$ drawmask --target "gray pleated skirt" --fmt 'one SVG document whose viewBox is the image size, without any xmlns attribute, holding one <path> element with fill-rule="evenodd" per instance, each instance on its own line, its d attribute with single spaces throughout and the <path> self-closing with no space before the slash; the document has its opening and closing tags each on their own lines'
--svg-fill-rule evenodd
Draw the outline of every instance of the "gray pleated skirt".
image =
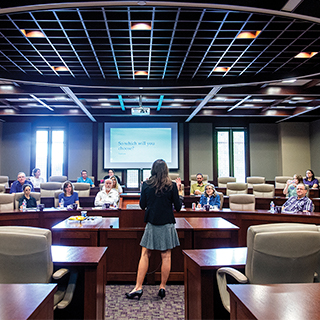
<svg viewBox="0 0 320 320">
<path fill-rule="evenodd" d="M 140 245 L 148 249 L 153 250 L 157 250 L 164 251 L 169 249 L 173 249 L 175 247 L 180 245 L 179 240 L 176 229 L 174 224 L 156 225 L 150 224 L 152 223 L 147 223 L 144 233 L 141 240 Z"/>
</svg>

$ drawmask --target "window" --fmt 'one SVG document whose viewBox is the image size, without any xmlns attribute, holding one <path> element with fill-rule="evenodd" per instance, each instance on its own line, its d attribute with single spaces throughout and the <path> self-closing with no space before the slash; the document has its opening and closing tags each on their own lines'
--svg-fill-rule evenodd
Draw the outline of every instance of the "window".
<svg viewBox="0 0 320 320">
<path fill-rule="evenodd" d="M 231 176 L 236 177 L 236 182 L 245 182 L 246 172 L 247 171 L 246 164 L 246 131 L 243 129 L 216 129 L 217 153 L 217 161 L 218 177 L 227 176 Z"/>
<path fill-rule="evenodd" d="M 49 176 L 56 175 L 67 175 L 64 169 L 66 161 L 65 160 L 66 154 L 65 131 L 62 129 L 42 128 L 44 129 L 37 129 L 36 132 L 35 160 L 35 167 L 40 168 L 41 172 L 41 176 L 47 181 Z"/>
</svg>

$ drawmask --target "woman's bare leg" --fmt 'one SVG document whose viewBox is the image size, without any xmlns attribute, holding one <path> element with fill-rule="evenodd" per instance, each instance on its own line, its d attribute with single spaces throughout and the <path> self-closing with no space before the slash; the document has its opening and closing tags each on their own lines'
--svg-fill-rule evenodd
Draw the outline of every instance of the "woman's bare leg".
<svg viewBox="0 0 320 320">
<path fill-rule="evenodd" d="M 164 251 L 161 252 L 162 263 L 161 270 L 161 281 L 159 289 L 165 289 L 166 284 L 170 273 L 171 267 L 171 249 Z"/>
<path fill-rule="evenodd" d="M 152 251 L 144 247 L 142 247 L 141 255 L 139 263 L 138 268 L 136 283 L 135 288 L 130 292 L 132 292 L 143 289 L 142 288 L 143 282 L 146 274 L 148 270 L 149 264 L 149 260 Z"/>
</svg>

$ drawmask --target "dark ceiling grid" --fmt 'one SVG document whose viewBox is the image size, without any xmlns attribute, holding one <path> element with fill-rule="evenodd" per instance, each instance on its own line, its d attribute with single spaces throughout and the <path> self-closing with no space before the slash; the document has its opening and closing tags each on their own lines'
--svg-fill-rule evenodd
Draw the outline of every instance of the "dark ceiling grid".
<svg viewBox="0 0 320 320">
<path fill-rule="evenodd" d="M 237 37 L 242 31 L 245 27 L 247 23 L 250 19 L 252 17 L 252 13 L 250 13 L 246 20 L 242 25 L 238 32 L 237 33 L 234 37 L 233 39 L 224 52 L 214 66 L 210 72 L 207 77 L 208 78 L 210 77 L 214 70 L 219 64 L 227 53 L 232 46 L 235 41 L 236 41 Z"/>
<path fill-rule="evenodd" d="M 127 8 L 128 20 L 128 29 L 129 33 L 130 49 L 131 62 L 132 74 L 132 79 L 135 79 L 135 70 L 134 63 L 133 48 L 132 33 L 131 26 L 131 22 L 130 7 Z"/>
<path fill-rule="evenodd" d="M 258 38 L 259 39 L 260 34 L 269 26 L 272 21 L 273 21 L 274 17 L 271 17 L 269 21 L 265 24 L 261 31 L 259 35 L 252 40 L 248 45 L 241 53 L 238 57 L 229 68 L 223 75 L 224 78 L 235 65 L 243 56 L 255 42 Z"/>
<path fill-rule="evenodd" d="M 43 73 L 27 58 L 13 43 L 1 32 L 0 33 L 1 37 L 7 41 L 23 58 L 34 68 L 41 74 Z M 25 73 L 26 73 L 26 71 L 22 69 L 22 68 L 15 63 L 13 62 L 17 67 Z"/>
<path fill-rule="evenodd" d="M 214 36 L 210 44 L 207 48 L 204 54 L 195 71 L 192 76 L 192 80 L 194 78 L 200 68 L 202 64 L 206 58 L 211 49 L 221 30 L 228 16 L 229 12 L 229 10 L 225 15 L 221 22 L 217 31 L 216 31 Z"/>
<path fill-rule="evenodd" d="M 314 24 L 313 24 L 309 26 L 308 29 L 303 31 L 299 36 L 294 39 L 285 47 L 275 56 L 263 67 L 265 67 L 271 63 L 271 62 L 277 58 L 284 52 L 288 49 L 309 30 L 313 27 Z M 284 66 L 284 64 L 281 64 L 277 69 L 273 71 L 273 73 L 277 72 L 280 68 Z M 298 53 L 300 52 L 296 52 L 296 54 Z"/>
<path fill-rule="evenodd" d="M 6 15 L 7 17 L 15 27 L 17 30 L 24 38 L 30 45 L 34 50 L 48 66 L 50 70 L 54 72 L 57 76 L 60 76 L 52 67 L 48 61 L 47 60 L 35 46 L 20 30 L 21 28 L 18 27 L 18 26 L 9 15 Z M 42 73 L 43 75 L 43 72 Z"/>
<path fill-rule="evenodd" d="M 116 57 L 114 48 L 110 31 L 108 21 L 106 15 L 105 8 L 102 7 L 102 12 L 106 29 L 111 50 L 114 63 L 115 66 L 118 79 L 120 79 L 120 75 Z"/>
<path fill-rule="evenodd" d="M 181 8 L 178 8 L 175 19 L 174 26 L 172 32 L 169 46 L 168 50 L 164 67 L 162 77 L 162 79 L 164 79 L 166 74 L 168 64 L 170 56 L 171 51 L 172 49 L 173 43 L 175 36 L 175 35 L 177 28 L 178 23 L 181 10 Z"/>
<path fill-rule="evenodd" d="M 26 73 L 22 68 L 18 65 L 10 58 L 3 52 L 0 50 L 0 53 L 8 60 L 19 69 L 23 72 Z M 8 72 L 8 70 L 2 66 L 4 69 L 5 70 Z"/>
<path fill-rule="evenodd" d="M 62 31 L 70 46 L 73 52 L 77 58 L 79 62 L 86 74 L 89 79 L 90 77 L 90 75 L 84 65 L 76 50 L 71 41 L 69 37 L 66 32 L 66 31 L 61 22 L 56 12 L 54 11 L 53 10 L 53 14 L 57 21 Z"/>
<path fill-rule="evenodd" d="M 77 8 L 77 12 L 79 16 L 83 29 L 85 33 L 93 54 L 95 58 L 97 64 L 104 79 L 105 79 L 105 74 L 102 68 L 98 57 L 94 47 L 92 43 L 91 39 L 87 30 L 85 23 L 83 19 L 79 8 Z"/>
<path fill-rule="evenodd" d="M 199 19 L 192 37 L 185 55 L 183 60 L 179 71 L 177 77 L 178 80 L 180 76 L 184 66 L 189 54 L 192 47 L 198 31 L 200 27 L 200 25 L 202 21 L 206 11 L 206 9 L 203 9 L 201 15 Z"/>
<path fill-rule="evenodd" d="M 294 22 L 295 21 L 291 21 L 277 36 L 273 38 L 271 42 L 261 51 L 260 52 L 240 73 L 239 76 L 240 76 L 250 68 L 265 52 L 271 47 L 273 43 L 279 39 L 280 39 L 281 35 L 285 33 L 286 30 L 290 28 L 290 27 Z M 256 75 L 262 70 L 260 69 L 264 67 L 263 66 L 254 74 Z"/>
<path fill-rule="evenodd" d="M 147 77 L 148 81 L 150 79 L 151 69 L 152 53 L 153 35 L 154 30 L 155 14 L 155 7 L 153 7 L 152 15 L 151 26 L 150 37 L 149 54 L 148 69 L 147 73 L 148 73 Z"/>
<path fill-rule="evenodd" d="M 29 13 L 32 19 L 42 34 L 43 34 L 50 45 L 59 58 L 63 64 L 68 70 L 73 77 L 75 77 L 71 70 L 66 63 L 49 38 L 43 29 L 35 18 L 33 14 L 30 11 Z"/>
</svg>

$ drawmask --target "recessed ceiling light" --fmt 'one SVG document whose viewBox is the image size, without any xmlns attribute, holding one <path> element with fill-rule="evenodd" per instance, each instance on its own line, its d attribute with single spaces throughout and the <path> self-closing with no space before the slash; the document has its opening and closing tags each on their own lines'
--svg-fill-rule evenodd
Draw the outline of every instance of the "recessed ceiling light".
<svg viewBox="0 0 320 320">
<path fill-rule="evenodd" d="M 17 100 L 22 101 L 29 101 L 29 98 L 20 98 Z"/>
<path fill-rule="evenodd" d="M 0 87 L 2 91 L 3 90 L 10 90 L 10 91 L 14 89 L 15 88 L 11 85 L 3 85 Z"/>
<path fill-rule="evenodd" d="M 16 112 L 12 109 L 4 109 L 4 113 L 13 114 Z"/>
<path fill-rule="evenodd" d="M 253 39 L 257 37 L 259 35 L 261 31 L 257 31 L 253 32 L 241 32 L 237 37 L 237 39 Z"/>
<path fill-rule="evenodd" d="M 293 97 L 292 100 L 304 100 L 304 98 L 302 97 Z"/>
<path fill-rule="evenodd" d="M 98 101 L 109 101 L 109 99 L 107 98 L 99 98 Z"/>
<path fill-rule="evenodd" d="M 297 80 L 295 79 L 289 79 L 285 80 L 282 80 L 282 83 L 293 83 Z"/>
<path fill-rule="evenodd" d="M 181 106 L 182 105 L 178 103 L 174 103 L 170 105 L 176 107 Z"/>
<path fill-rule="evenodd" d="M 78 109 L 70 109 L 69 112 L 70 113 L 76 114 L 80 112 L 79 111 Z"/>
<path fill-rule="evenodd" d="M 136 70 L 135 75 L 147 75 L 149 74 L 145 71 L 137 71 Z"/>
<path fill-rule="evenodd" d="M 216 97 L 216 100 L 225 100 L 227 98 L 223 97 Z"/>
<path fill-rule="evenodd" d="M 212 71 L 215 72 L 225 72 L 229 70 L 231 68 L 227 67 L 229 68 L 223 67 L 217 67 Z"/>
<path fill-rule="evenodd" d="M 317 54 L 319 52 L 301 52 L 294 57 L 296 58 L 310 58 Z"/>
<path fill-rule="evenodd" d="M 264 100 L 262 99 L 253 99 L 253 102 L 262 102 Z"/>
<path fill-rule="evenodd" d="M 57 67 L 52 67 L 52 69 L 56 71 L 61 72 L 69 71 L 68 68 L 67 68 L 64 66 L 59 66 Z"/>
<path fill-rule="evenodd" d="M 108 103 L 101 103 L 101 106 L 110 106 L 112 104 Z"/>
<path fill-rule="evenodd" d="M 149 23 L 131 23 L 131 30 L 151 30 L 151 24 Z"/>
<path fill-rule="evenodd" d="M 23 29 L 20 29 L 21 32 L 28 38 L 43 38 L 46 36 L 40 31 L 31 31 L 27 32 Z"/>
<path fill-rule="evenodd" d="M 180 98 L 179 98 L 177 98 L 175 99 L 173 100 L 178 102 L 179 100 L 181 102 L 185 100 Z"/>
</svg>

